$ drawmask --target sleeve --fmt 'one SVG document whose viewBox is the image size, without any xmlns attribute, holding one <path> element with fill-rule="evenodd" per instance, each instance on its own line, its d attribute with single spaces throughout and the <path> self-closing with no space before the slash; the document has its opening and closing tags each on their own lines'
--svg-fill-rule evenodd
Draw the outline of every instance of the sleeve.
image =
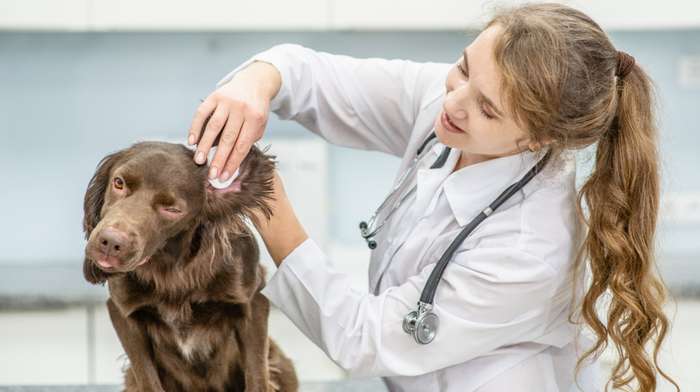
<svg viewBox="0 0 700 392">
<path fill-rule="evenodd" d="M 417 344 L 402 328 L 403 317 L 410 311 L 414 310 L 426 281 L 435 264 L 430 264 L 404 284 L 374 295 L 351 289 L 348 276 L 335 271 L 324 254 L 312 239 L 307 239 L 287 256 L 264 289 L 263 294 L 289 317 L 296 326 L 335 362 L 354 376 L 409 376 L 423 374 L 476 358 L 502 346 L 534 339 L 544 334 L 549 299 L 554 290 L 554 269 L 539 258 L 512 248 L 477 248 L 457 253 L 447 268 L 438 287 L 433 310 L 441 320 L 435 339 L 428 345 Z"/>
<path fill-rule="evenodd" d="M 254 61 L 263 61 L 271 64 L 279 70 L 282 80 L 281 88 L 271 103 L 271 110 L 284 120 L 291 119 L 333 144 L 355 148 L 380 151 L 402 157 L 408 144 L 412 128 L 423 101 L 428 93 L 443 85 L 450 64 L 434 63 L 420 63 L 407 60 L 371 58 L 363 59 L 317 51 L 295 44 L 280 44 L 253 56 L 228 74 L 217 83 L 217 87 L 229 81 L 235 73 Z"/>
</svg>

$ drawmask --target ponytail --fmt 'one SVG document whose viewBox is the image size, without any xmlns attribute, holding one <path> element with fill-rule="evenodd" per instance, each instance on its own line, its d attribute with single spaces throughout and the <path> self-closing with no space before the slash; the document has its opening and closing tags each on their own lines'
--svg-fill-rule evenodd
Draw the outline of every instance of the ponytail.
<svg viewBox="0 0 700 392">
<path fill-rule="evenodd" d="M 582 316 L 596 335 L 594 346 L 583 354 L 577 363 L 577 370 L 583 360 L 595 352 L 597 357 L 607 347 L 608 339 L 612 341 L 618 354 L 618 359 L 612 370 L 610 381 L 615 389 L 627 386 L 636 379 L 640 391 L 646 392 L 655 391 L 657 386 L 656 370 L 680 391 L 678 384 L 659 368 L 657 356 L 670 324 L 661 307 L 668 296 L 655 268 L 654 255 L 654 239 L 659 203 L 659 175 L 655 120 L 652 112 L 653 106 L 651 81 L 640 67 L 632 64 L 623 78 L 618 77 L 617 90 L 617 114 L 610 127 L 601 137 L 598 143 L 594 170 L 581 189 L 578 198 L 579 215 L 586 221 L 588 228 L 582 251 L 590 261 L 592 281 L 582 303 Z M 597 301 L 609 290 L 609 304 L 604 321 L 599 319 L 596 310 Z M 645 350 L 647 341 L 655 342 L 651 359 Z M 582 213 L 584 200 L 588 210 L 588 218 Z"/>
</svg>

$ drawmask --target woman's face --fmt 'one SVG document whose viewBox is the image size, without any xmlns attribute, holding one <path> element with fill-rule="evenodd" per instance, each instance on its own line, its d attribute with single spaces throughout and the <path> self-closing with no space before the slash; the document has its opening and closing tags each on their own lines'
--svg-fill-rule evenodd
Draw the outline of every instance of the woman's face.
<svg viewBox="0 0 700 392">
<path fill-rule="evenodd" d="M 494 25 L 485 30 L 467 47 L 447 75 L 446 84 L 446 95 L 442 109 L 435 121 L 435 128 L 438 139 L 445 145 L 462 150 L 468 161 L 475 162 L 514 154 L 527 149 L 530 142 L 527 134 L 508 113 L 501 99 L 501 76 L 493 57 L 493 50 L 495 39 L 500 33 L 500 26 Z"/>
</svg>

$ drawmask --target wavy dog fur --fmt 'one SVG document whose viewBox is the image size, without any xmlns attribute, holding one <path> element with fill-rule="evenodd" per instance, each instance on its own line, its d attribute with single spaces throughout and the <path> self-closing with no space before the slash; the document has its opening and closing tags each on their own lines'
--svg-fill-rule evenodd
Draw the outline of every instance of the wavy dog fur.
<svg viewBox="0 0 700 392">
<path fill-rule="evenodd" d="M 268 300 L 258 292 L 264 287 L 265 271 L 259 263 L 259 247 L 244 219 L 255 219 L 254 211 L 259 210 L 269 219 L 275 160 L 254 146 L 240 167 L 240 192 L 220 192 L 207 185 L 206 166 L 197 166 L 192 159 L 193 152 L 181 145 L 155 142 L 144 142 L 107 156 L 100 162 L 85 194 L 83 226 L 88 242 L 84 264 L 85 279 L 94 284 L 108 282 L 110 298 L 107 304 L 112 322 L 131 363 L 125 374 L 126 391 L 156 390 L 177 391 L 297 391 L 298 384 L 292 363 L 267 335 Z M 132 228 L 138 256 L 151 257 L 145 264 L 112 270 L 101 268 L 87 250 L 105 225 L 128 225 Z M 180 221 L 173 223 L 159 217 L 154 204 L 163 193 L 184 195 L 187 211 Z M 144 201 L 131 203 L 128 211 L 126 198 L 110 193 L 115 172 L 124 176 L 129 197 Z"/>
</svg>

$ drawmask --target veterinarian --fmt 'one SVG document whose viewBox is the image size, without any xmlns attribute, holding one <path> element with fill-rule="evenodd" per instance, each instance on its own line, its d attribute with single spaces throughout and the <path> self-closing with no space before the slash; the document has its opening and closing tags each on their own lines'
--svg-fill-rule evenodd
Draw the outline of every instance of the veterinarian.
<svg viewBox="0 0 700 392">
<path fill-rule="evenodd" d="M 610 380 L 619 386 L 637 382 L 641 391 L 655 391 L 657 372 L 666 377 L 643 346 L 652 339 L 659 348 L 669 324 L 661 309 L 665 290 L 653 272 L 653 244 L 659 192 L 651 81 L 632 56 L 616 49 L 599 26 L 580 12 L 559 4 L 534 4 L 500 11 L 451 64 L 356 58 L 321 52 L 293 44 L 281 44 L 252 57 L 223 78 L 198 108 L 189 131 L 189 144 L 197 144 L 196 162 L 203 164 L 216 136 L 222 136 L 210 168 L 210 178 L 229 179 L 251 147 L 263 135 L 269 111 L 296 121 L 333 144 L 383 152 L 402 158 L 390 199 L 361 233 L 372 249 L 369 271 L 370 293 L 353 290 L 348 276 L 335 270 L 332 261 L 306 234 L 286 196 L 281 179 L 276 176 L 272 219 L 260 218 L 256 226 L 278 268 L 262 293 L 337 364 L 354 376 L 382 376 L 390 391 L 602 391 L 596 357 L 608 339 L 624 354 Z M 579 192 L 575 189 L 575 162 L 572 151 L 597 143 L 594 170 Z M 599 320 L 594 307 L 606 289 L 611 293 L 605 318 Z M 534 170 L 533 175 L 495 208 L 491 204 L 507 189 Z M 437 282 L 430 276 L 446 255 L 449 261 Z M 592 285 L 584 280 L 586 265 L 592 271 Z M 591 333 L 579 334 L 586 325 L 593 327 Z M 468 228 L 467 238 L 454 240 Z"/>
</svg>

